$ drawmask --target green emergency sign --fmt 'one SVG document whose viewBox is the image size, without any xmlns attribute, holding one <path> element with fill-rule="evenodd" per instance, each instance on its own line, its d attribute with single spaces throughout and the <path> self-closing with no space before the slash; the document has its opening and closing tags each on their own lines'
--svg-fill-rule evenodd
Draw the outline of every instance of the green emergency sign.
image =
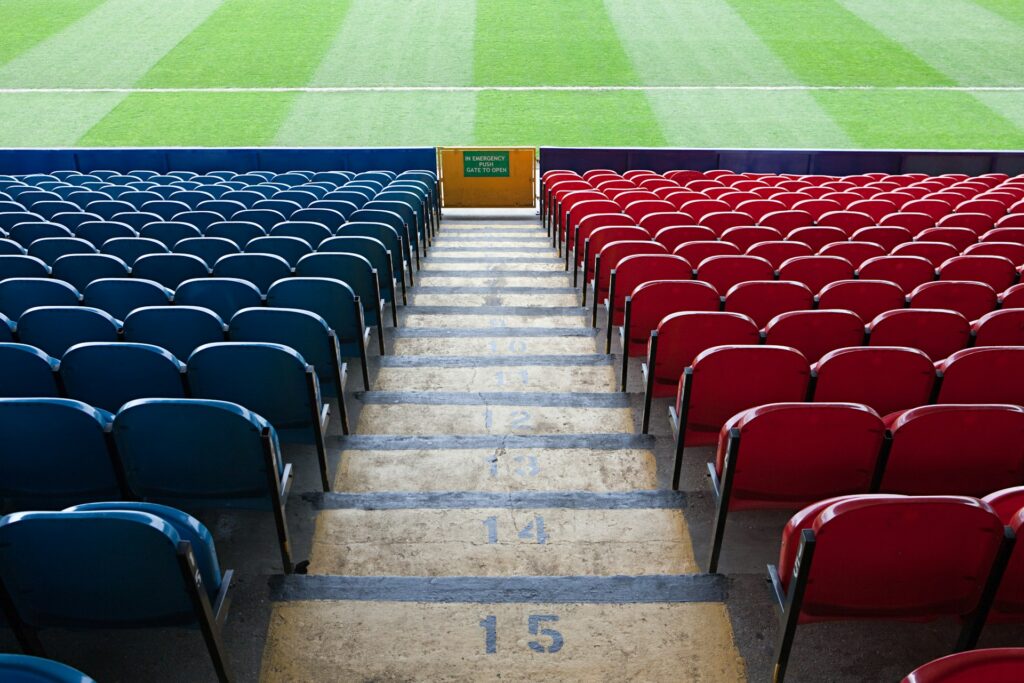
<svg viewBox="0 0 1024 683">
<path fill-rule="evenodd" d="M 510 177 L 509 151 L 465 151 L 463 155 L 464 169 L 464 178 L 479 177 Z"/>
</svg>

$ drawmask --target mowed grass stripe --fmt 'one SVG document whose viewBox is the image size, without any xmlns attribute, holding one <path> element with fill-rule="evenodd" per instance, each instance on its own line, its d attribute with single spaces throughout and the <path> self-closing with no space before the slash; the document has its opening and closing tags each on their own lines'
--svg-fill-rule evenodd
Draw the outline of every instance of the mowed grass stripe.
<svg viewBox="0 0 1024 683">
<path fill-rule="evenodd" d="M 905 0 L 895 3 L 890 0 L 841 0 L 845 7 L 937 69 L 963 85 L 1024 86 L 1024 27 L 996 15 L 967 0 L 944 0 L 939 6 L 930 0 Z"/>
<path fill-rule="evenodd" d="M 1019 0 L 973 0 L 975 4 L 980 6 L 1009 20 L 1019 25 L 1024 26 L 1024 4 Z"/>
<path fill-rule="evenodd" d="M 72 94 L 47 93 L 43 94 L 6 94 L 0 97 L 0 147 L 63 147 L 72 146 L 123 99 L 123 95 L 114 93 Z M 128 144 L 129 137 L 118 144 Z"/>
<path fill-rule="evenodd" d="M 631 85 L 641 83 L 604 8 L 602 0 L 574 0 L 567 2 L 550 2 L 546 0 L 517 0 L 513 2 L 484 1 L 477 4 L 473 64 L 474 85 Z"/>
<path fill-rule="evenodd" d="M 318 86 L 448 85 L 471 85 L 473 64 L 469 54 L 475 30 L 476 0 L 371 0 L 352 3 L 341 26 L 312 79 L 311 84 Z"/>
<path fill-rule="evenodd" d="M 978 93 L 976 97 L 991 109 L 1012 122 L 1020 131 L 1024 131 L 1024 93 L 990 93 Z M 1018 150 L 1024 147 L 1024 134 L 1018 134 L 1015 143 L 1012 139 L 1005 149 Z"/>
<path fill-rule="evenodd" d="M 100 4 L 103 0 L 48 0 L 42 10 L 38 0 L 6 0 L 0 4 L 0 25 L 3 31 L 3 39 L 0 43 L 0 64 L 3 64 L 50 36 L 61 31 L 83 17 Z"/>
<path fill-rule="evenodd" d="M 346 0 L 323 2 L 319 0 L 225 0 L 221 7 L 153 67 L 138 83 L 138 87 L 299 86 L 308 84 L 334 38 L 351 3 Z"/>
</svg>

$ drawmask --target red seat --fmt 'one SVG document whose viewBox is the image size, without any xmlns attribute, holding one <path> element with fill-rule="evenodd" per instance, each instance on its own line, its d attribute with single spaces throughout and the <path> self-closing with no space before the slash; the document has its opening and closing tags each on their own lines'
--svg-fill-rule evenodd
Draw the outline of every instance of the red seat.
<svg viewBox="0 0 1024 683">
<path fill-rule="evenodd" d="M 849 235 L 851 235 L 861 228 L 871 226 L 875 224 L 875 220 L 867 214 L 853 211 L 843 210 L 838 211 L 831 211 L 820 216 L 817 221 L 818 225 L 838 227 Z"/>
<path fill-rule="evenodd" d="M 979 213 L 987 216 L 994 221 L 1007 213 L 1007 206 L 1001 202 L 993 199 L 975 198 L 963 202 L 956 207 L 956 213 Z"/>
<path fill-rule="evenodd" d="M 987 313 L 974 322 L 972 326 L 975 347 L 988 346 L 1024 346 L 1024 309 L 1003 309 Z"/>
<path fill-rule="evenodd" d="M 570 214 L 574 208 L 586 201 L 608 201 L 607 196 L 599 191 L 591 189 L 589 190 L 577 190 L 564 193 L 557 190 L 554 194 L 556 204 L 554 217 L 556 233 L 560 242 L 565 242 L 567 228 Z M 612 211 L 616 209 L 612 205 L 608 204 Z"/>
<path fill-rule="evenodd" d="M 952 207 L 949 202 L 938 199 L 921 198 L 909 202 L 902 207 L 901 212 L 909 212 L 926 214 L 936 222 L 942 217 L 952 212 Z"/>
<path fill-rule="evenodd" d="M 964 255 L 949 259 L 938 267 L 939 280 L 966 280 L 986 283 L 997 290 L 1002 290 L 1017 282 L 1017 271 L 1015 265 L 1008 259 L 998 256 Z"/>
<path fill-rule="evenodd" d="M 676 211 L 664 212 L 651 213 L 644 216 L 639 220 L 638 224 L 645 229 L 652 235 L 656 235 L 662 230 L 671 227 L 697 227 L 693 218 L 687 214 Z M 709 231 L 712 235 L 711 239 L 714 239 L 714 233 Z"/>
<path fill-rule="evenodd" d="M 798 282 L 779 280 L 781 281 L 751 281 L 738 283 L 729 289 L 725 297 L 724 311 L 741 313 L 750 317 L 759 327 L 763 327 L 777 315 L 790 311 L 810 310 L 813 305 L 813 292 L 805 285 Z"/>
<path fill-rule="evenodd" d="M 939 227 L 951 227 L 968 229 L 979 235 L 995 227 L 993 217 L 983 213 L 954 213 L 941 217 L 936 224 Z"/>
<path fill-rule="evenodd" d="M 935 269 L 942 263 L 952 257 L 959 255 L 959 250 L 951 244 L 941 241 L 915 241 L 898 245 L 891 253 L 895 256 L 917 256 L 928 260 Z"/>
<path fill-rule="evenodd" d="M 650 333 L 647 362 L 641 365 L 645 383 L 645 401 L 641 431 L 648 433 L 651 399 L 675 395 L 683 371 L 693 363 L 695 358 L 707 349 L 725 344 L 732 345 L 757 345 L 760 341 L 759 331 L 756 324 L 748 317 L 737 313 L 687 311 L 670 314 L 660 321 L 656 330 Z"/>
<path fill-rule="evenodd" d="M 651 199 L 643 199 L 632 202 L 625 206 L 622 212 L 633 218 L 636 223 L 640 224 L 642 219 L 649 214 L 675 212 L 675 206 L 665 200 Z"/>
<path fill-rule="evenodd" d="M 738 226 L 750 226 L 754 224 L 753 218 L 748 214 L 736 211 L 723 211 L 721 212 L 714 212 L 705 214 L 698 219 L 698 224 L 711 228 L 716 234 L 720 235 L 730 228 Z"/>
<path fill-rule="evenodd" d="M 819 251 L 819 255 L 826 256 L 833 256 L 845 259 L 856 269 L 868 259 L 888 254 L 888 250 L 879 244 L 871 241 L 844 241 L 827 244 Z"/>
<path fill-rule="evenodd" d="M 885 426 L 878 414 L 865 406 L 849 403 L 774 403 L 753 408 L 734 415 L 721 428 L 714 465 L 710 466 L 712 491 L 718 505 L 713 528 L 708 572 L 716 573 L 728 513 L 733 510 L 798 508 L 829 497 L 870 492 L 877 469 L 885 435 Z"/>
<path fill-rule="evenodd" d="M 737 247 L 731 243 L 714 240 L 707 241 L 695 241 L 686 243 L 679 246 L 673 250 L 673 254 L 684 257 L 692 264 L 699 264 L 704 260 L 713 256 L 726 255 L 740 255 L 741 253 Z"/>
<path fill-rule="evenodd" d="M 971 281 L 947 281 L 924 283 L 913 290 L 909 296 L 909 307 L 916 309 L 944 309 L 958 312 L 969 320 L 974 320 L 995 309 L 997 304 L 997 296 L 995 290 L 985 284 Z"/>
<path fill-rule="evenodd" d="M 583 304 L 586 305 L 587 286 L 593 278 L 594 266 L 597 256 L 606 244 L 618 241 L 652 241 L 646 230 L 637 226 L 608 226 L 596 229 L 585 239 L 580 235 L 580 242 L 583 247 L 583 257 L 578 262 L 583 271 L 582 289 L 583 293 Z M 577 283 L 577 266 L 574 265 L 574 287 Z"/>
<path fill-rule="evenodd" d="M 910 201 L 914 199 L 914 195 L 901 190 L 892 190 L 888 191 L 884 191 L 874 196 L 874 199 L 883 200 L 890 202 L 896 207 L 895 212 L 898 212 L 900 208 Z"/>
<path fill-rule="evenodd" d="M 903 346 L 921 350 L 933 361 L 938 361 L 959 350 L 967 347 L 970 340 L 970 324 L 967 318 L 955 311 L 948 310 L 915 308 L 887 311 L 880 314 L 867 325 L 870 346 Z"/>
<path fill-rule="evenodd" d="M 688 201 L 677 207 L 682 211 L 692 216 L 699 222 L 705 215 L 720 212 L 731 212 L 732 208 L 728 203 L 715 199 L 709 199 L 705 198 Z M 673 195 L 668 198 L 671 203 L 671 201 Z"/>
<path fill-rule="evenodd" d="M 818 309 L 837 309 L 854 311 L 862 320 L 871 320 L 881 312 L 905 307 L 906 301 L 902 288 L 892 282 L 877 280 L 854 280 L 850 279 L 831 283 L 821 289 L 818 296 Z"/>
<path fill-rule="evenodd" d="M 935 279 L 935 268 L 924 258 L 912 256 L 884 256 L 871 259 L 864 263 L 858 271 L 858 279 L 888 280 L 900 286 L 904 291 L 908 292 L 921 284 Z"/>
<path fill-rule="evenodd" d="M 609 194 L 611 198 L 620 208 L 624 213 L 627 206 L 635 202 L 645 200 L 660 201 L 657 195 L 650 191 L 642 190 L 637 188 L 622 192 L 618 192 L 613 195 Z"/>
<path fill-rule="evenodd" d="M 568 229 L 559 238 L 560 242 L 564 244 L 567 256 L 570 251 L 574 251 L 578 240 L 585 241 L 586 237 L 598 227 L 611 226 L 631 226 L 636 223 L 632 218 L 620 212 L 615 204 L 607 200 L 587 200 L 574 204 L 567 214 L 566 224 Z"/>
<path fill-rule="evenodd" d="M 999 295 L 1000 308 L 1024 308 L 1024 283 L 1009 287 Z"/>
<path fill-rule="evenodd" d="M 707 227 L 692 225 L 681 225 L 672 227 L 665 227 L 654 233 L 654 240 L 664 245 L 668 250 L 673 251 L 681 245 L 690 242 L 700 241 L 704 242 L 717 240 L 714 232 Z"/>
<path fill-rule="evenodd" d="M 906 228 L 915 236 L 925 229 L 935 226 L 936 219 L 927 213 L 913 212 L 902 210 L 901 211 L 889 214 L 880 220 L 878 224 L 887 226 L 892 225 Z"/>
<path fill-rule="evenodd" d="M 892 442 L 881 485 L 881 491 L 909 495 L 967 495 L 979 497 L 995 490 L 1017 485 L 1024 480 L 1024 408 L 1011 405 L 959 405 L 948 404 L 922 406 L 887 416 L 885 422 L 891 433 Z"/>
<path fill-rule="evenodd" d="M 820 217 L 830 212 L 841 211 L 843 207 L 839 202 L 828 199 L 815 198 L 798 202 L 793 205 L 791 209 L 803 211 L 809 214 L 814 218 L 816 223 L 825 225 L 820 221 Z M 810 194 L 814 188 L 809 188 L 804 191 Z"/>
<path fill-rule="evenodd" d="M 796 191 L 788 190 L 783 186 L 779 188 L 786 191 L 775 194 L 771 197 L 787 206 L 789 210 L 793 210 L 793 207 L 799 202 L 808 200 L 814 197 L 801 191 Z"/>
<path fill-rule="evenodd" d="M 681 210 L 682 206 L 691 201 L 702 200 L 706 200 L 710 198 L 702 192 L 686 189 L 682 189 L 666 194 L 659 195 L 673 205 L 677 210 Z"/>
<path fill-rule="evenodd" d="M 579 222 L 573 231 L 571 242 L 566 248 L 566 259 L 567 267 L 571 257 L 573 264 L 574 288 L 577 284 L 578 268 L 584 264 L 584 247 L 592 234 L 600 228 L 634 228 L 632 219 L 623 213 L 598 213 L 584 216 Z M 640 234 L 633 231 L 629 234 Z"/>
<path fill-rule="evenodd" d="M 1016 544 L 1003 576 L 989 615 L 989 622 L 1020 622 L 1024 617 L 1024 547 Z M 983 500 L 992 506 L 1003 520 L 1019 538 L 1024 531 L 1024 486 L 1012 486 L 987 495 Z M 1003 679 L 975 679 L 986 681 Z M 1015 682 L 1022 679 L 1018 678 L 1009 679 Z"/>
<path fill-rule="evenodd" d="M 1024 264 L 1024 244 L 1020 244 L 1011 242 L 982 242 L 970 245 L 963 253 L 966 255 L 987 255 L 1000 256 L 1008 259 L 1018 268 Z"/>
<path fill-rule="evenodd" d="M 821 198 L 839 203 L 843 210 L 847 210 L 850 205 L 855 202 L 862 201 L 863 197 L 858 194 L 840 189 L 839 191 L 835 191 L 822 195 Z"/>
<path fill-rule="evenodd" d="M 936 365 L 943 377 L 935 403 L 1005 403 L 1019 405 L 1024 404 L 1024 347 L 996 346 L 988 346 L 964 349 L 953 354 Z"/>
<path fill-rule="evenodd" d="M 814 254 L 809 246 L 801 242 L 784 240 L 758 242 L 752 245 L 746 250 L 745 254 L 766 259 L 777 270 L 787 259 L 799 256 L 809 256 Z"/>
<path fill-rule="evenodd" d="M 854 266 L 845 259 L 835 256 L 816 256 L 797 257 L 786 261 L 779 268 L 779 279 L 799 281 L 805 284 L 814 292 L 819 292 L 827 283 L 854 278 Z"/>
<path fill-rule="evenodd" d="M 709 196 L 714 196 L 715 198 L 725 202 L 734 210 L 738 210 L 739 205 L 754 200 L 760 201 L 761 199 L 756 193 L 749 191 L 741 191 L 730 185 L 727 191 L 719 192 L 712 194 L 712 191 L 708 191 Z M 780 205 L 784 208 L 784 205 Z"/>
<path fill-rule="evenodd" d="M 782 240 L 782 236 L 779 231 L 773 228 L 758 226 L 738 226 L 727 229 L 722 233 L 720 238 L 722 241 L 729 242 L 736 245 L 743 253 L 757 243 L 768 241 L 777 241 Z"/>
<path fill-rule="evenodd" d="M 1024 679 L 1024 648 L 995 648 L 968 651 L 954 654 L 934 660 L 916 669 L 900 683 L 979 683 L 1016 683 Z"/>
<path fill-rule="evenodd" d="M 737 210 L 749 214 L 759 223 L 763 217 L 770 214 L 787 210 L 786 204 L 772 199 L 762 199 L 754 199 L 742 202 L 736 206 Z"/>
<path fill-rule="evenodd" d="M 883 415 L 928 403 L 936 377 L 936 370 L 928 356 L 919 350 L 906 347 L 889 347 L 876 346 L 840 349 L 826 354 L 813 368 L 817 376 L 813 398 L 814 402 L 853 402 L 867 404 Z"/>
<path fill-rule="evenodd" d="M 1002 570 L 1012 540 L 1004 540 L 1003 523 L 989 505 L 975 499 L 949 496 L 913 497 L 886 495 L 863 495 L 829 499 L 806 507 L 789 520 L 783 532 L 778 568 L 769 567 L 769 574 L 782 615 L 772 680 L 783 681 L 797 623 L 832 620 L 881 619 L 924 621 L 950 616 L 968 619 L 961 633 L 960 647 L 973 647 L 985 615 L 978 607 L 988 581 Z"/>
<path fill-rule="evenodd" d="M 853 202 L 846 207 L 848 211 L 855 211 L 869 215 L 876 224 L 887 215 L 898 210 L 896 204 L 888 200 L 875 198 L 869 199 L 865 199 Z"/>
<path fill-rule="evenodd" d="M 829 244 L 842 241 L 847 241 L 849 237 L 846 232 L 837 227 L 819 226 L 812 227 L 796 228 L 786 235 L 786 240 L 797 241 L 807 244 L 816 253 Z"/>
<path fill-rule="evenodd" d="M 606 309 L 608 317 L 605 354 L 611 352 L 612 329 L 624 324 L 625 300 L 636 288 L 646 282 L 654 280 L 684 280 L 692 277 L 693 268 L 684 258 L 664 253 L 654 254 L 636 254 L 627 256 L 619 260 L 618 264 L 611 270 Z"/>
<path fill-rule="evenodd" d="M 1011 213 L 1004 216 L 998 220 L 995 224 L 997 228 L 1024 228 L 1024 212 L 1020 213 Z"/>
<path fill-rule="evenodd" d="M 788 209 L 790 210 L 781 210 L 768 213 L 760 217 L 757 224 L 763 226 L 777 228 L 781 233 L 786 233 L 794 229 L 802 227 L 809 227 L 814 225 L 814 218 L 810 213 L 803 211 Z M 781 201 L 777 199 L 773 201 Z"/>
<path fill-rule="evenodd" d="M 666 172 L 664 176 L 669 179 L 681 184 L 690 181 L 705 178 L 702 172 L 694 170 L 675 170 Z"/>
<path fill-rule="evenodd" d="M 894 226 L 867 226 L 856 231 L 851 235 L 850 240 L 856 242 L 867 242 L 881 245 L 887 254 L 899 245 L 910 242 L 912 238 L 911 234 L 907 229 Z"/>
<path fill-rule="evenodd" d="M 863 345 L 865 334 L 865 326 L 860 317 L 848 310 L 799 310 L 780 314 L 769 321 L 764 330 L 766 344 L 792 347 L 801 352 L 811 363 L 815 363 L 827 353 L 840 348 Z"/>
<path fill-rule="evenodd" d="M 981 238 L 980 242 L 1011 242 L 1020 244 L 1024 244 L 1024 226 L 1020 227 L 997 227 L 985 233 Z"/>
<path fill-rule="evenodd" d="M 596 327 L 596 321 L 598 306 L 606 304 L 611 277 L 611 272 L 616 269 L 619 262 L 628 256 L 646 254 L 659 254 L 668 255 L 664 246 L 652 240 L 621 240 L 608 243 L 603 246 L 595 259 L 593 281 L 592 320 L 592 326 Z"/>
<path fill-rule="evenodd" d="M 699 354 L 679 379 L 676 401 L 670 413 L 675 439 L 675 459 L 672 488 L 678 490 L 683 452 L 686 446 L 714 444 L 725 421 L 740 411 L 769 403 L 803 401 L 806 397 L 810 371 L 807 361 L 797 350 L 788 347 L 725 345 L 713 347 Z"/>
<path fill-rule="evenodd" d="M 652 191 L 663 188 L 678 188 L 682 187 L 677 183 L 664 177 L 648 177 L 639 181 L 639 186 L 645 189 Z"/>
<path fill-rule="evenodd" d="M 743 282 L 761 280 L 775 280 L 775 270 L 768 261 L 754 256 L 732 255 L 722 255 L 707 258 L 697 264 L 696 271 L 696 279 L 711 283 L 720 292 L 727 292 L 733 285 Z"/>
<path fill-rule="evenodd" d="M 916 240 L 932 242 L 942 242 L 951 245 L 956 249 L 958 253 L 963 251 L 978 241 L 978 234 L 969 229 L 960 227 L 935 227 L 926 229 L 917 235 Z"/>
</svg>

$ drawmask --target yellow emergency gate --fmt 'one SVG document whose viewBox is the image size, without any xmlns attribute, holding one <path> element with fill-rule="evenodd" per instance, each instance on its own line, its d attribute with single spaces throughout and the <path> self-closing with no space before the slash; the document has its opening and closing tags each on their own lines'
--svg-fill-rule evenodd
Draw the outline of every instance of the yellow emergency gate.
<svg viewBox="0 0 1024 683">
<path fill-rule="evenodd" d="M 535 147 L 450 147 L 438 149 L 442 202 L 442 206 L 449 208 L 500 208 L 533 207 L 535 203 Z"/>
</svg>

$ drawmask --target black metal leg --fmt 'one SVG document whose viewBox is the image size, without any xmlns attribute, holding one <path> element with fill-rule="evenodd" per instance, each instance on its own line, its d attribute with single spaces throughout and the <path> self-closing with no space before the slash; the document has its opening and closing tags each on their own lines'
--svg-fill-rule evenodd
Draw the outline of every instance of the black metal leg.
<svg viewBox="0 0 1024 683">
<path fill-rule="evenodd" d="M 622 348 L 621 391 L 627 392 L 628 371 L 630 352 L 630 333 L 632 309 L 632 301 L 630 295 L 625 298 L 625 305 L 623 326 L 620 331 L 620 335 Z"/>
<path fill-rule="evenodd" d="M 729 436 L 721 480 L 718 481 L 714 463 L 708 463 L 712 483 L 717 500 L 717 505 L 713 528 L 708 566 L 709 573 L 717 573 L 717 569 L 724 537 L 728 512 L 731 496 L 731 490 L 741 438 L 738 429 L 731 429 Z"/>
<path fill-rule="evenodd" d="M 292 562 L 289 538 L 284 508 L 292 474 L 291 464 L 286 465 L 281 480 L 278 476 L 278 460 L 279 454 L 274 449 L 269 429 L 266 429 L 261 436 L 270 494 L 272 511 L 274 516 L 283 569 L 284 574 L 292 573 L 294 567 Z"/>
<path fill-rule="evenodd" d="M 233 677 L 228 668 L 220 631 L 206 592 L 201 580 L 190 545 L 187 541 L 181 541 L 177 551 L 182 577 L 193 604 L 194 611 L 216 674 L 220 683 L 231 683 Z"/>
<path fill-rule="evenodd" d="M 679 411 L 676 417 L 676 427 L 675 451 L 672 484 L 672 490 L 679 490 L 687 427 L 689 398 L 691 394 L 693 377 L 692 368 L 687 368 L 680 381 L 683 385 Z"/>
<path fill-rule="evenodd" d="M 642 434 L 648 433 L 655 380 L 655 362 L 657 350 L 658 336 L 657 330 L 653 330 L 651 334 L 646 367 L 647 373 L 645 388 L 645 393 L 644 406 L 642 418 Z"/>
<path fill-rule="evenodd" d="M 776 644 L 774 656 L 774 665 L 771 679 L 773 683 L 783 683 L 793 642 L 813 557 L 816 540 L 812 530 L 806 528 L 802 533 L 798 555 L 789 584 L 789 594 L 782 593 L 781 583 L 774 567 L 770 567 L 769 571 L 777 597 L 785 599 L 778 605 L 782 608 L 780 631 Z"/>
<path fill-rule="evenodd" d="M 1015 533 L 1009 526 L 1005 526 L 1003 539 L 976 608 L 966 620 L 955 647 L 954 652 L 959 652 L 975 648 L 984 626 L 1000 585 L 1003 576 L 1011 558 L 1016 540 Z"/>
<path fill-rule="evenodd" d="M 0 607 L 8 625 L 12 628 L 21 650 L 26 654 L 41 657 L 46 657 L 45 651 L 34 628 L 30 627 L 21 620 L 13 601 L 4 583 L 0 579 Z"/>
</svg>

